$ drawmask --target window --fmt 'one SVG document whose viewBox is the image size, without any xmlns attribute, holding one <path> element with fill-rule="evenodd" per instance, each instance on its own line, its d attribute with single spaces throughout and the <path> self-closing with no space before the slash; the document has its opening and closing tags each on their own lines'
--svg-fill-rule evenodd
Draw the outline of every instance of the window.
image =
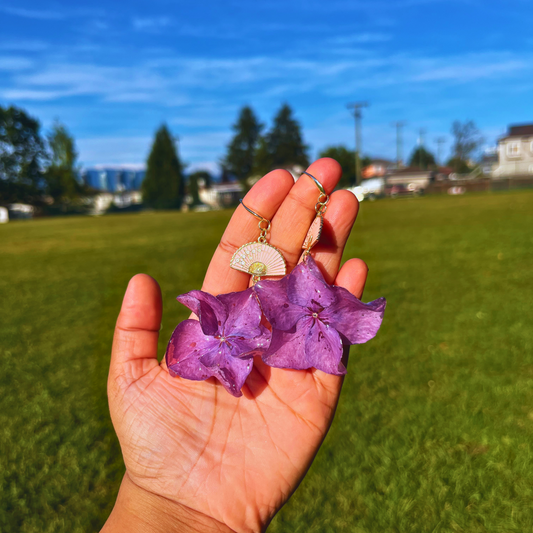
<svg viewBox="0 0 533 533">
<path fill-rule="evenodd" d="M 520 155 L 520 142 L 518 141 L 507 142 L 507 156 L 510 157 L 519 157 Z"/>
</svg>

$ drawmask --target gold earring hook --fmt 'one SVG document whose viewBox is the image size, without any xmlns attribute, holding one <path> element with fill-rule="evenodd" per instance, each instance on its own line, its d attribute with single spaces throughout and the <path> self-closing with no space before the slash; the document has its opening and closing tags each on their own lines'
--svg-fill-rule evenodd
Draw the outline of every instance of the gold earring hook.
<svg viewBox="0 0 533 533">
<path fill-rule="evenodd" d="M 317 178 L 305 171 L 303 173 L 312 178 L 312 179 L 318 188 L 321 194 L 321 195 L 328 196 L 326 193 L 324 188 Z"/>
<path fill-rule="evenodd" d="M 242 199 L 239 199 L 240 203 L 248 212 L 261 221 L 265 221 L 265 222 L 269 223 L 269 220 L 263 217 L 245 205 Z"/>
<path fill-rule="evenodd" d="M 315 210 L 318 215 L 323 215 L 327 208 L 327 204 L 329 200 L 329 195 L 326 193 L 324 188 L 320 182 L 312 175 L 305 171 L 303 173 L 312 178 L 320 192 L 317 203 L 315 206 Z"/>
<path fill-rule="evenodd" d="M 240 199 L 241 205 L 251 214 L 259 220 L 258 226 L 260 231 L 260 235 L 257 242 L 266 243 L 267 239 L 267 235 L 270 230 L 271 226 L 271 222 L 267 219 L 263 217 L 245 205 L 242 199 Z M 263 225 L 266 224 L 266 226 Z"/>
</svg>

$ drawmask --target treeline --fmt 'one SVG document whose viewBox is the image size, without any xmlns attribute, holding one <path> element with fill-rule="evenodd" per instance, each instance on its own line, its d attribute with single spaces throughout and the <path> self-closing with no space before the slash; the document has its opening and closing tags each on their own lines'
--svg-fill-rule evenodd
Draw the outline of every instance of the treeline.
<svg viewBox="0 0 533 533">
<path fill-rule="evenodd" d="M 56 122 L 44 136 L 38 121 L 15 106 L 5 108 L 0 106 L 0 205 L 19 202 L 65 211 L 73 210 L 80 203 L 89 190 L 78 180 L 77 155 L 74 139 L 63 124 Z M 250 106 L 243 106 L 232 128 L 233 135 L 220 162 L 223 181 L 238 180 L 246 190 L 259 178 L 275 168 L 307 167 L 309 163 L 309 149 L 304 140 L 300 125 L 289 105 L 283 104 L 273 118 L 270 128 L 261 123 Z M 142 185 L 143 203 L 154 208 L 172 209 L 181 207 L 187 188 L 194 205 L 199 203 L 199 183 L 209 186 L 212 177 L 206 171 L 192 172 L 186 185 L 185 166 L 180 160 L 175 139 L 165 124 L 157 131 L 147 162 L 146 175 Z M 472 169 L 471 157 L 484 141 L 474 123 L 455 121 L 451 130 L 454 140 L 451 157 L 446 163 L 456 172 L 466 172 Z M 319 153 L 319 157 L 330 157 L 338 161 L 343 169 L 339 187 L 355 186 L 355 153 L 344 146 L 329 146 Z M 425 146 L 421 145 L 414 149 L 409 160 L 409 166 L 424 169 L 437 168 L 436 158 Z M 371 162 L 370 157 L 362 157 L 363 167 Z"/>
<path fill-rule="evenodd" d="M 55 122 L 50 131 L 43 135 L 39 121 L 17 107 L 0 107 L 0 203 L 28 203 L 34 205 L 53 205 L 64 209 L 75 204 L 84 192 L 83 187 L 78 181 L 76 164 L 77 156 L 74 139 L 63 124 Z"/>
<path fill-rule="evenodd" d="M 309 163 L 308 148 L 304 142 L 300 124 L 295 118 L 292 109 L 284 103 L 275 115 L 270 129 L 266 130 L 265 125 L 261 123 L 251 107 L 245 105 L 240 111 L 238 117 L 232 128 L 234 133 L 227 147 L 225 156 L 220 162 L 223 182 L 238 180 L 246 190 L 253 184 L 253 178 L 258 178 L 275 168 L 287 168 L 297 165 L 305 168 Z M 142 185 L 143 201 L 146 205 L 156 208 L 176 208 L 182 204 L 185 192 L 184 166 L 181 162 L 172 135 L 165 124 L 157 132 L 148 158 L 146 175 Z M 207 172 L 201 171 L 189 175 L 188 186 L 189 194 L 192 198 L 193 205 L 199 203 L 198 183 L 201 179 L 208 186 L 211 178 Z"/>
</svg>

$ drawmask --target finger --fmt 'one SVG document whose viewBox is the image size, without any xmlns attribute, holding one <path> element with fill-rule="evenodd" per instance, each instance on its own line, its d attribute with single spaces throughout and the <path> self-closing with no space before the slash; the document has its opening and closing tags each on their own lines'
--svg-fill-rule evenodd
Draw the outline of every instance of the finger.
<svg viewBox="0 0 533 533">
<path fill-rule="evenodd" d="M 319 243 L 313 247 L 312 252 L 313 257 L 321 269 L 328 283 L 333 283 L 338 273 L 345 245 L 349 237 L 358 213 L 359 204 L 354 194 L 349 191 L 341 190 L 332 194 L 330 200 L 327 210 L 324 216 L 324 222 L 321 237 Z"/>
<path fill-rule="evenodd" d="M 335 285 L 344 287 L 350 292 L 361 300 L 368 275 L 368 267 L 363 260 L 354 258 L 347 261 L 340 270 L 335 280 Z"/>
<path fill-rule="evenodd" d="M 138 274 L 131 279 L 128 285 L 116 325 L 113 343 L 110 370 L 110 376 L 124 376 L 129 380 L 134 380 L 147 372 L 150 368 L 158 366 L 157 355 L 157 346 L 162 314 L 162 301 L 160 288 L 156 281 L 148 275 Z"/>
<path fill-rule="evenodd" d="M 301 246 L 312 221 L 316 215 L 315 208 L 320 192 L 316 185 L 310 177 L 302 174 L 283 202 L 272 221 L 272 226 L 270 243 L 280 249 L 288 263 L 289 271 L 296 265 L 302 252 Z M 314 176 L 323 186 L 327 194 L 331 193 L 340 179 L 342 172 L 340 165 L 334 160 L 329 158 L 322 158 L 311 164 L 307 171 Z"/>
<path fill-rule="evenodd" d="M 250 279 L 250 275 L 230 268 L 230 260 L 237 249 L 248 242 L 255 241 L 259 238 L 259 220 L 249 213 L 241 204 L 233 215 L 225 231 L 208 268 L 202 289 L 214 295 L 247 289 Z M 268 220 L 272 219 L 294 184 L 294 180 L 291 174 L 285 170 L 276 170 L 271 172 L 258 181 L 246 195 L 243 202 L 251 209 Z"/>
</svg>

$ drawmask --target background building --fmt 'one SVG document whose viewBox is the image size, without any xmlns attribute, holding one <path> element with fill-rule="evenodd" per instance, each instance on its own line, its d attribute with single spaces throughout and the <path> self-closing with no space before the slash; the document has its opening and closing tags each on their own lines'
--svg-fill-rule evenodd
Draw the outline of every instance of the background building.
<svg viewBox="0 0 533 533">
<path fill-rule="evenodd" d="M 140 190 L 141 185 L 145 175 L 145 170 L 144 166 L 96 166 L 81 170 L 81 178 L 86 185 L 94 189 L 111 192 L 132 191 Z"/>
<path fill-rule="evenodd" d="M 496 177 L 521 176 L 533 174 L 533 124 L 520 125 L 510 126 L 508 135 L 500 139 L 498 143 L 499 163 L 493 174 Z"/>
</svg>

